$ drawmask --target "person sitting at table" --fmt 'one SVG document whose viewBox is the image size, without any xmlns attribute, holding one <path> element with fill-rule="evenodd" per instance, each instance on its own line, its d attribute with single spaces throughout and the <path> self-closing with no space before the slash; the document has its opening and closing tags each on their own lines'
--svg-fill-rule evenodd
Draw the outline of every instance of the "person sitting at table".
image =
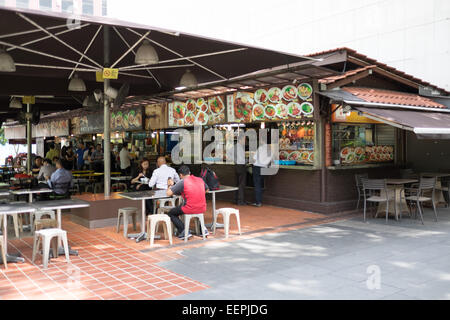
<svg viewBox="0 0 450 320">
<path fill-rule="evenodd" d="M 178 171 L 179 176 L 181 180 L 173 186 L 173 182 L 169 182 L 169 187 L 166 192 L 167 196 L 182 195 L 185 203 L 181 206 L 176 207 L 170 210 L 168 214 L 171 220 L 174 224 L 177 230 L 179 239 L 183 239 L 186 231 L 188 232 L 188 238 L 192 236 L 189 232 L 189 230 L 185 230 L 184 223 L 179 218 L 180 215 L 185 214 L 198 214 L 205 213 L 206 209 L 206 197 L 205 193 L 209 190 L 202 178 L 191 175 L 189 167 L 183 164 Z M 208 229 L 204 230 L 206 236 L 208 233 Z"/>
<path fill-rule="evenodd" d="M 63 163 L 61 159 L 55 161 L 56 171 L 51 175 L 50 179 L 47 179 L 48 186 L 53 190 L 53 194 L 49 194 L 49 197 L 56 196 L 60 197 L 62 196 L 66 196 L 70 197 L 70 192 L 69 194 L 70 189 L 73 185 L 72 174 L 67 170 L 63 167 Z"/>
<path fill-rule="evenodd" d="M 143 182 L 145 179 L 149 179 L 151 175 L 149 160 L 145 158 L 140 161 L 138 172 L 138 175 L 134 178 L 131 181 L 132 188 L 136 191 L 139 191 L 150 190 L 150 188 L 148 184 Z"/>
<path fill-rule="evenodd" d="M 35 161 L 32 168 L 32 171 L 34 174 L 39 173 L 40 170 L 42 166 L 42 159 L 43 161 L 42 157 L 38 156 L 35 159 Z"/>
<path fill-rule="evenodd" d="M 56 170 L 56 169 L 52 164 L 51 160 L 47 159 L 44 159 L 43 161 L 43 165 L 40 170 L 37 178 L 39 182 L 40 181 L 41 181 L 49 179 L 51 176 Z"/>
<path fill-rule="evenodd" d="M 154 170 L 150 179 L 149 183 L 149 187 L 152 188 L 156 186 L 156 189 L 166 190 L 168 186 L 168 180 L 171 179 L 175 184 L 179 182 L 180 178 L 175 169 L 168 166 L 167 165 L 165 157 L 162 156 L 157 158 L 157 166 L 158 168 Z"/>
</svg>

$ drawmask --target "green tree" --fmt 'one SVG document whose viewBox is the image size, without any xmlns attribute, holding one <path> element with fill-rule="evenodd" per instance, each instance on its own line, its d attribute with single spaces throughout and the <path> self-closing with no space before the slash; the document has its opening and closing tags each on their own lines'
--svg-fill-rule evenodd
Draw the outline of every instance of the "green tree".
<svg viewBox="0 0 450 320">
<path fill-rule="evenodd" d="M 5 145 L 8 141 L 6 138 L 5 140 L 4 129 L 2 126 L 0 129 L 0 143 L 1 145 Z"/>
</svg>

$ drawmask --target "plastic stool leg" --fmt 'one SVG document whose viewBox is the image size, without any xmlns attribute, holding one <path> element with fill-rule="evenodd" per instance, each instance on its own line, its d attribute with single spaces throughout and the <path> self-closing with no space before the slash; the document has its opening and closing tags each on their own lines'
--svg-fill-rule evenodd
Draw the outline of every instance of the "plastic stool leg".
<svg viewBox="0 0 450 320">
<path fill-rule="evenodd" d="M 123 219 L 124 233 L 124 237 L 127 237 L 128 225 L 128 214 L 129 213 L 125 212 L 123 214 Z"/>
<path fill-rule="evenodd" d="M 62 236 L 63 247 L 64 246 L 65 255 L 67 263 L 70 263 L 69 250 L 67 237 L 67 233 L 63 233 L 65 234 Z"/>
<path fill-rule="evenodd" d="M 188 239 L 189 227 L 191 216 L 189 214 L 185 214 L 185 220 L 184 218 L 185 222 L 184 235 L 184 242 L 187 242 Z"/>
<path fill-rule="evenodd" d="M 39 247 L 39 237 L 36 233 L 34 236 L 33 243 L 32 259 L 32 263 L 34 263 L 35 259 L 36 253 Z"/>
<path fill-rule="evenodd" d="M 19 237 L 19 230 L 18 223 L 19 217 L 18 219 L 18 214 L 14 214 L 12 215 L 14 227 L 15 233 L 15 235 L 18 239 Z M 31 227 L 34 232 L 34 227 L 33 222 Z"/>
<path fill-rule="evenodd" d="M 47 269 L 48 265 L 49 256 L 50 244 L 50 239 L 47 237 L 43 237 L 43 261 L 44 269 Z"/>
<path fill-rule="evenodd" d="M 150 246 L 152 247 L 154 243 L 155 230 L 157 225 L 157 224 L 154 220 L 150 220 Z"/>
<path fill-rule="evenodd" d="M 240 220 L 240 215 L 238 210 L 237 214 L 235 214 L 237 222 L 238 229 L 239 235 L 241 235 L 241 231 Z"/>
<path fill-rule="evenodd" d="M 170 222 L 165 222 L 166 227 L 167 231 L 167 237 L 168 235 L 170 245 L 174 244 L 173 243 L 172 236 L 172 223 Z"/>
<path fill-rule="evenodd" d="M 205 234 L 205 229 L 206 229 L 204 221 L 204 216 L 202 215 L 201 214 L 198 218 L 198 219 L 200 222 L 201 232 L 202 230 L 202 237 L 204 241 L 206 237 Z"/>
<path fill-rule="evenodd" d="M 132 214 L 133 226 L 133 230 L 135 231 L 137 230 L 136 223 L 136 216 L 137 212 L 135 212 Z"/>
<path fill-rule="evenodd" d="M 230 215 L 231 214 L 228 213 L 224 214 L 224 224 L 225 234 L 225 238 L 228 238 L 229 234 L 229 225 Z"/>
<path fill-rule="evenodd" d="M 116 232 L 119 233 L 120 229 L 120 223 L 122 215 L 121 211 L 120 213 L 119 211 L 118 216 L 117 223 Z"/>
</svg>

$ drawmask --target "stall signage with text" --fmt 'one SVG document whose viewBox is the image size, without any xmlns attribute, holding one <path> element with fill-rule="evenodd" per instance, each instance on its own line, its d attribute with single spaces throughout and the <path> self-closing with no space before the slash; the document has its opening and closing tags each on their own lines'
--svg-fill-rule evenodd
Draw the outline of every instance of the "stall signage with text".
<svg viewBox="0 0 450 320">
<path fill-rule="evenodd" d="M 342 106 L 336 104 L 332 104 L 331 108 L 332 112 L 332 122 L 356 123 L 370 123 L 379 124 L 380 122 L 371 119 L 363 116 L 358 115 L 358 112 L 353 111 L 349 112 L 343 112 L 343 110 Z"/>
</svg>

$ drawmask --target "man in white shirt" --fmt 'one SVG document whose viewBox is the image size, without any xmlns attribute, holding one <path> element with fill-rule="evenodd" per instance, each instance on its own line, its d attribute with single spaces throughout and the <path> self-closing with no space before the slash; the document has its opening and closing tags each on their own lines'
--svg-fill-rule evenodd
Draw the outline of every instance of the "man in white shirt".
<svg viewBox="0 0 450 320">
<path fill-rule="evenodd" d="M 131 157 L 129 152 L 128 151 L 127 147 L 127 143 L 124 143 L 121 150 L 119 154 L 120 161 L 120 165 L 121 171 L 123 175 L 130 175 L 131 173 Z"/>
<path fill-rule="evenodd" d="M 265 144 L 259 147 L 253 158 L 254 161 L 252 169 L 253 180 L 255 193 L 255 203 L 250 204 L 258 207 L 262 207 L 262 192 L 263 178 L 261 174 L 261 168 L 267 168 L 272 160 L 272 153 L 269 145 Z"/>
<path fill-rule="evenodd" d="M 172 180 L 175 184 L 181 180 L 176 170 L 168 166 L 167 166 L 165 157 L 159 157 L 157 160 L 157 164 L 158 168 L 153 171 L 152 176 L 149 182 L 149 188 L 156 186 L 156 189 L 162 189 L 166 190 L 168 187 L 168 179 Z"/>
</svg>

